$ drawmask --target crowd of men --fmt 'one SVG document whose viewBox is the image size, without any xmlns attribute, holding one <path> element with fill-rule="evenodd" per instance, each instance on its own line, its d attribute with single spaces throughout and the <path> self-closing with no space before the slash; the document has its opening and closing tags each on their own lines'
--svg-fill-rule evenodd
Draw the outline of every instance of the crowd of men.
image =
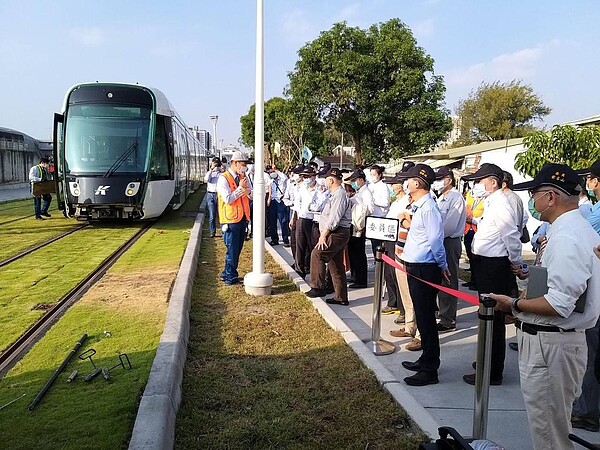
<svg viewBox="0 0 600 450">
<path fill-rule="evenodd" d="M 465 285 L 481 294 L 489 294 L 497 301 L 493 324 L 490 385 L 502 385 L 506 344 L 506 324 L 514 322 L 517 328 L 521 385 L 535 449 L 574 448 L 567 437 L 571 426 L 599 431 L 600 361 L 597 357 L 600 307 L 600 257 L 593 252 L 600 245 L 600 202 L 592 206 L 588 199 L 600 195 L 600 160 L 587 171 L 576 172 L 563 164 L 546 164 L 532 181 L 513 185 L 512 176 L 495 164 L 482 164 L 476 172 L 462 177 L 465 195 L 459 191 L 453 171 L 444 166 L 435 171 L 427 165 L 407 162 L 393 178 L 383 178 L 383 168 L 376 166 L 349 171 L 313 164 L 293 166 L 286 175 L 274 166 L 267 166 L 265 174 L 268 235 L 271 245 L 278 245 L 280 235 L 285 245 L 291 247 L 296 272 L 305 279 L 310 273 L 308 297 L 325 297 L 328 304 L 349 305 L 348 290 L 366 288 L 368 272 L 365 227 L 367 216 L 390 217 L 400 220 L 397 242 L 386 243 L 387 254 L 394 254 L 400 269 L 386 265 L 385 277 L 388 299 L 383 314 L 398 314 L 394 322 L 403 326 L 390 332 L 393 336 L 411 338 L 405 349 L 422 352 L 418 359 L 401 363 L 407 370 L 416 372 L 403 380 L 414 387 L 438 383 L 440 360 L 439 334 L 456 329 L 457 297 L 438 291 L 436 284 L 458 289 L 458 272 L 463 242 L 470 263 L 471 279 Z M 235 154 L 228 171 L 222 172 L 216 181 L 218 211 L 228 255 L 222 277 L 226 284 L 238 284 L 237 263 L 250 217 L 252 178 L 260 174 L 246 176 L 247 160 L 242 154 Z M 521 199 L 514 191 L 529 190 L 528 212 L 542 223 L 531 239 L 537 258 L 532 268 L 523 263 L 522 244 L 530 240 L 526 225 L 528 215 Z M 530 277 L 529 287 L 520 293 L 516 280 Z M 463 376 L 464 382 L 475 385 L 475 373 Z M 383 242 L 371 241 L 373 254 Z"/>
</svg>

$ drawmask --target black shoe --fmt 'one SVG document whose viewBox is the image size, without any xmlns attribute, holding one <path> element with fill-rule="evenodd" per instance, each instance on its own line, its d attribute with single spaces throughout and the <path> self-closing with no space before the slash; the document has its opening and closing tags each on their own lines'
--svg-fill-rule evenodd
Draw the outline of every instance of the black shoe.
<svg viewBox="0 0 600 450">
<path fill-rule="evenodd" d="M 351 289 L 358 289 L 367 288 L 367 284 L 363 284 L 353 283 L 348 286 Z"/>
<path fill-rule="evenodd" d="M 587 417 L 575 415 L 573 414 L 571 417 L 571 423 L 573 428 L 583 429 L 592 432 L 596 432 L 600 431 L 600 422 L 598 417 Z"/>
<path fill-rule="evenodd" d="M 471 282 L 464 282 L 466 283 L 462 283 L 461 286 L 464 287 L 474 290 L 476 290 L 476 284 Z"/>
<path fill-rule="evenodd" d="M 36 216 L 35 219 L 38 220 L 46 220 L 44 218 L 40 216 Z"/>
<path fill-rule="evenodd" d="M 279 242 L 275 241 L 271 241 L 270 244 L 270 245 L 274 246 L 279 245 Z"/>
<path fill-rule="evenodd" d="M 510 349 L 515 350 L 513 351 L 518 351 L 518 343 L 512 342 L 511 341 L 508 345 Z"/>
<path fill-rule="evenodd" d="M 326 299 L 326 303 L 328 304 L 332 304 L 339 305 L 348 306 L 350 301 L 333 298 L 330 299 Z"/>
<path fill-rule="evenodd" d="M 476 374 L 468 374 L 463 376 L 463 379 L 466 383 L 475 386 Z M 502 379 L 497 380 L 491 379 L 490 380 L 490 385 L 499 386 L 497 385 L 502 385 Z"/>
<path fill-rule="evenodd" d="M 457 330 L 456 329 L 456 326 L 447 326 L 440 323 L 439 322 L 436 326 L 436 328 L 439 333 L 444 333 Z"/>
<path fill-rule="evenodd" d="M 418 361 L 413 362 L 409 361 L 402 361 L 402 366 L 406 369 L 412 371 L 419 372 L 421 369 L 421 363 Z"/>
<path fill-rule="evenodd" d="M 285 243 L 282 245 L 286 248 L 290 248 L 290 244 L 289 243 Z"/>
<path fill-rule="evenodd" d="M 51 217 L 51 213 L 50 215 L 48 212 L 42 212 L 41 215 L 45 217 Z"/>
<path fill-rule="evenodd" d="M 240 278 L 237 278 L 230 281 L 224 281 L 225 285 L 233 285 L 242 284 L 242 280 L 241 282 Z"/>
<path fill-rule="evenodd" d="M 411 376 L 404 378 L 405 383 L 412 386 L 424 386 L 432 384 L 437 384 L 439 382 L 437 374 L 434 374 L 420 371 L 415 374 Z"/>
<path fill-rule="evenodd" d="M 335 291 L 334 287 L 332 286 L 326 286 L 324 291 L 326 296 L 334 293 Z"/>
<path fill-rule="evenodd" d="M 310 298 L 314 298 L 323 297 L 326 295 L 324 291 L 325 290 L 312 288 L 309 291 L 305 292 L 305 295 Z"/>
</svg>

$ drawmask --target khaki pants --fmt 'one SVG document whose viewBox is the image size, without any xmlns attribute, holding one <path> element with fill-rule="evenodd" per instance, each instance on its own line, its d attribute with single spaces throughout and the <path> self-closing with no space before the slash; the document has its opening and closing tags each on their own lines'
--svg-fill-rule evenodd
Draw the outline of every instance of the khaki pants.
<svg viewBox="0 0 600 450">
<path fill-rule="evenodd" d="M 411 334 L 414 338 L 420 339 L 420 334 L 417 327 L 412 298 L 409 291 L 407 274 L 399 269 L 395 269 L 396 277 L 401 299 L 405 313 L 405 320 L 404 331 Z M 403 264 L 401 261 L 399 264 Z"/>
<path fill-rule="evenodd" d="M 517 329 L 519 352 L 519 368 L 522 394 L 524 399 L 534 448 L 538 450 L 564 450 L 575 449 L 574 443 L 567 438 L 571 430 L 570 420 L 573 402 L 579 395 L 587 361 L 587 346 L 584 332 L 539 332 L 534 336 Z"/>
</svg>

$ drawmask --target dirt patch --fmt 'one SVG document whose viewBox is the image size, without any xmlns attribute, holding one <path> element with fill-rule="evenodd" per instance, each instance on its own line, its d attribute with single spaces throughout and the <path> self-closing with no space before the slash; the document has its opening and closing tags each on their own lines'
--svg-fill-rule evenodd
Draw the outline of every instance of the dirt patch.
<svg viewBox="0 0 600 450">
<path fill-rule="evenodd" d="M 107 274 L 94 286 L 86 294 L 86 301 L 101 303 L 106 306 L 113 306 L 117 308 L 130 308 L 142 311 L 161 309 L 166 307 L 176 275 L 176 270 L 159 271 L 125 274 Z"/>
<path fill-rule="evenodd" d="M 39 310 L 46 311 L 56 305 L 53 303 L 39 303 L 37 304 L 30 309 L 33 310 Z"/>
</svg>

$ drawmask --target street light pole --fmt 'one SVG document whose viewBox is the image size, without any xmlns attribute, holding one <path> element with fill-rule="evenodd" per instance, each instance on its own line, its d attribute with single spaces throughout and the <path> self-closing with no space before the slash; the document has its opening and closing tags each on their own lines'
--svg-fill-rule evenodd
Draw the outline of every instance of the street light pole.
<svg viewBox="0 0 600 450">
<path fill-rule="evenodd" d="M 219 117 L 218 115 L 211 115 L 209 117 L 212 123 L 213 127 L 213 139 L 212 141 L 213 155 L 217 156 L 221 159 L 221 155 L 218 153 L 217 140 L 217 124 Z"/>
<path fill-rule="evenodd" d="M 264 42 L 263 7 L 263 0 L 257 0 L 256 33 L 257 31 L 256 47 L 255 125 L 255 173 L 253 191 L 253 221 L 252 225 L 253 243 L 253 271 L 244 277 L 244 284 L 245 292 L 250 295 L 270 295 L 273 281 L 272 274 L 264 273 L 265 265 L 265 200 L 264 202 L 266 189 L 264 175 Z"/>
</svg>

